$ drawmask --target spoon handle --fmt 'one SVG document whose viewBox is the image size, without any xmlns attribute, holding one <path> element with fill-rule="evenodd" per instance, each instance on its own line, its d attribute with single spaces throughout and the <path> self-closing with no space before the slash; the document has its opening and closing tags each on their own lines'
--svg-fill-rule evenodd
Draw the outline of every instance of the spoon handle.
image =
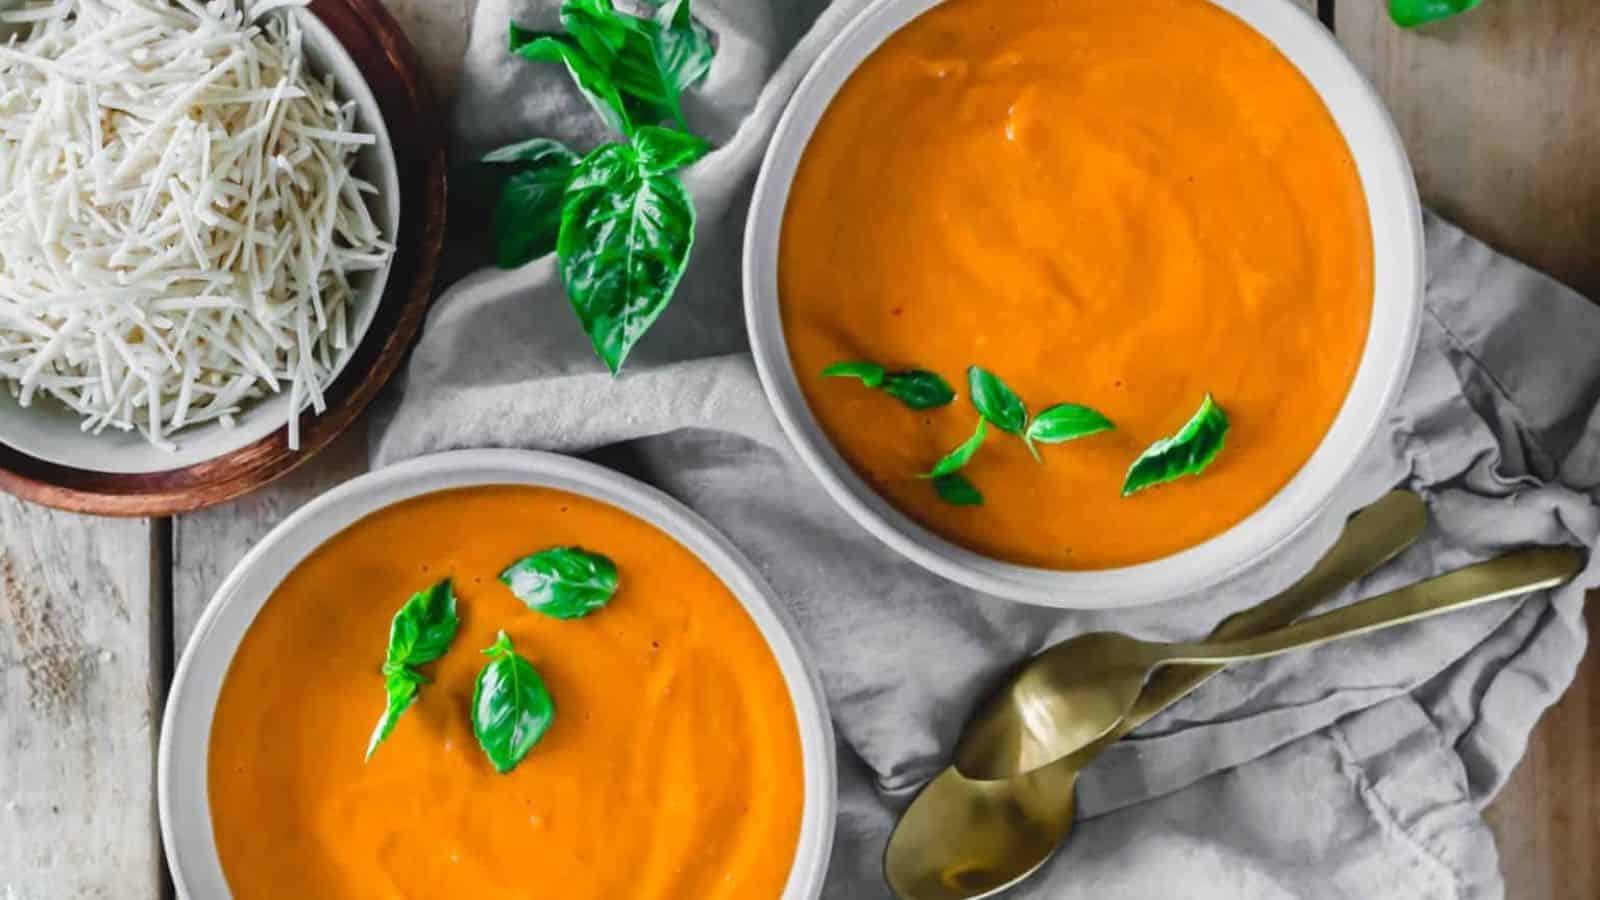
<svg viewBox="0 0 1600 900">
<path fill-rule="evenodd" d="M 1567 581 L 1584 566 L 1583 552 L 1570 547 L 1541 547 L 1514 552 L 1492 560 L 1472 565 L 1260 635 L 1232 640 L 1156 645 L 1156 664 L 1189 663 L 1218 664 L 1262 658 L 1314 646 L 1536 590 L 1554 587 Z"/>
<path fill-rule="evenodd" d="M 1397 489 L 1352 516 L 1332 548 L 1305 576 L 1275 597 L 1226 618 L 1211 634 L 1210 641 L 1246 637 L 1288 625 L 1348 585 L 1393 559 L 1420 538 L 1427 521 L 1426 507 L 1416 494 Z M 1095 743 L 1096 752 L 1132 731 L 1197 688 L 1224 667 L 1217 664 L 1167 667 L 1153 675 L 1131 711 L 1110 734 Z"/>
</svg>

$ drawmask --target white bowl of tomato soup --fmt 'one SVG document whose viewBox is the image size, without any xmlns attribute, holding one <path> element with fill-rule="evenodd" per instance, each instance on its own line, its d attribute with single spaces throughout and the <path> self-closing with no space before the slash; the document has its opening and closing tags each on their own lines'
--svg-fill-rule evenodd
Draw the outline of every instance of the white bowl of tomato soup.
<svg viewBox="0 0 1600 900">
<path fill-rule="evenodd" d="M 570 900 L 645 895 L 686 900 L 814 900 L 820 893 L 834 828 L 835 757 L 824 695 L 790 622 L 752 565 L 705 521 L 659 491 L 593 464 L 549 454 L 485 449 L 422 458 L 357 478 L 299 509 L 252 549 L 218 590 L 183 654 L 165 715 L 158 765 L 159 810 L 167 856 L 180 897 L 429 898 L 557 895 Z M 537 606 L 501 575 L 532 554 L 558 548 L 604 554 L 612 595 L 602 606 Z M 509 770 L 489 750 L 509 735 L 478 715 L 498 688 L 536 683 L 554 710 L 530 748 Z M 419 655 L 428 637 L 404 639 L 391 620 L 414 593 L 440 590 L 447 579 L 454 630 L 443 656 Z M 410 659 L 421 687 L 380 742 L 374 725 L 388 708 L 387 674 Z M 502 637 L 537 673 L 483 682 Z M 594 587 L 594 570 L 563 585 Z"/>
<path fill-rule="evenodd" d="M 1415 352 L 1424 274 L 1420 210 L 1412 174 L 1395 128 L 1373 90 L 1318 21 L 1284 0 L 878 0 L 842 31 L 804 77 L 776 129 L 755 189 L 745 244 L 745 302 L 753 351 L 766 392 L 791 442 L 831 495 L 873 535 L 932 571 L 978 590 L 1021 601 L 1070 608 L 1109 608 L 1164 601 L 1216 583 L 1267 555 L 1311 521 L 1340 487 L 1394 404 Z M 990 380 L 971 390 L 973 366 L 1007 386 L 1016 417 L 999 415 Z M 907 376 L 936 375 L 950 391 L 915 390 Z M 958 477 L 933 480 L 945 462 Z"/>
</svg>

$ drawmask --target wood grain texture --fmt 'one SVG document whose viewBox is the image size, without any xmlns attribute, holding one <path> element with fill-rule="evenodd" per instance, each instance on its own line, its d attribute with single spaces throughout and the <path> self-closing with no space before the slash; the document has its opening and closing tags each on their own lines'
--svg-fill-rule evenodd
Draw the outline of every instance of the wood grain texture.
<svg viewBox="0 0 1600 900">
<path fill-rule="evenodd" d="M 156 897 L 162 883 L 154 804 L 153 766 L 165 672 L 164 612 L 153 608 L 152 527 L 149 522 L 100 520 L 47 510 L 0 496 L 0 896 L 9 900 Z"/>
<path fill-rule="evenodd" d="M 1392 111 L 1410 153 L 1425 201 L 1496 247 L 1549 272 L 1592 297 L 1600 297 L 1600 155 L 1595 149 L 1600 123 L 1600 4 L 1590 0 L 1490 0 L 1470 13 L 1411 32 L 1389 23 L 1382 0 L 1339 0 L 1336 19 L 1339 38 L 1372 79 Z"/>
<path fill-rule="evenodd" d="M 255 443 L 218 458 L 167 472 L 128 475 L 85 471 L 41 460 L 0 444 L 0 489 L 40 504 L 76 511 L 119 516 L 174 514 L 212 506 L 260 488 L 298 467 L 352 426 L 406 357 L 426 315 L 442 248 L 446 211 L 446 157 L 443 118 L 413 45 L 379 0 L 311 0 L 311 9 L 331 29 L 359 65 L 378 102 L 393 139 L 402 196 L 401 226 L 387 288 L 367 335 L 326 394 L 328 408 L 321 415 L 302 414 L 299 450 L 290 450 L 287 426 Z"/>
<path fill-rule="evenodd" d="M 1336 19 L 1337 34 L 1383 95 L 1407 144 L 1425 201 L 1504 251 L 1550 272 L 1595 299 L 1600 297 L 1600 101 L 1600 6 L 1591 0 L 1544 0 L 1538 3 L 1491 0 L 1471 13 L 1409 33 L 1393 27 L 1378 0 L 1339 0 Z M 1590 654 L 1569 693 L 1541 720 L 1522 765 L 1486 814 L 1496 836 L 1510 900 L 1592 900 L 1600 895 L 1600 665 Z M 1600 636 L 1591 618 L 1591 638 Z"/>
<path fill-rule="evenodd" d="M 346 434 L 319 457 L 315 464 L 304 467 L 264 490 L 224 505 L 179 517 L 173 523 L 172 627 L 174 648 L 184 648 L 203 609 L 220 584 L 238 562 L 268 531 L 300 506 L 337 485 L 367 471 L 366 438 L 364 426 Z"/>
</svg>

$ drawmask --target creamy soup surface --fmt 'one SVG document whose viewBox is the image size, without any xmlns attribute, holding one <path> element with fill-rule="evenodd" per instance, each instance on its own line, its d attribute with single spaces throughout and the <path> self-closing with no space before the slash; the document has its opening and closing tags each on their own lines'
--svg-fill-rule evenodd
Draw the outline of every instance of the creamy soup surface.
<svg viewBox="0 0 1600 900">
<path fill-rule="evenodd" d="M 780 305 L 791 356 L 811 409 L 834 444 L 863 478 L 909 517 L 958 544 L 1003 560 L 1058 569 L 1107 568 L 1155 560 L 1212 538 L 1257 510 L 1305 465 L 1337 415 L 1359 364 L 1373 307 L 1373 249 L 1364 195 L 1347 146 L 1317 93 L 1284 56 L 1246 24 L 1204 0 L 948 0 L 896 33 L 860 67 L 835 98 L 804 153 L 788 202 L 780 253 Z M 1033 412 L 1064 401 L 1094 406 L 1117 424 L 1113 432 L 1043 449 L 1041 466 L 1016 439 L 993 434 L 964 473 L 985 495 L 982 507 L 951 507 L 917 476 L 971 434 L 977 416 L 967 399 L 965 371 L 972 363 L 990 369 L 1014 387 Z M 1207 472 L 1122 498 L 1128 465 L 1150 444 L 1177 431 L 1210 391 L 1232 419 L 1225 449 Z M 883 392 L 819 374 L 830 363 L 858 359 L 939 372 L 963 395 L 949 407 L 914 413 Z"/>
<path fill-rule="evenodd" d="M 211 734 L 208 793 L 224 872 L 236 898 L 331 900 L 485 898 L 752 900 L 781 897 L 797 845 L 805 790 L 797 724 L 781 672 L 762 636 L 739 602 L 698 558 L 653 526 L 605 504 L 556 490 L 507 486 L 443 492 L 413 499 L 375 513 L 334 538 L 297 567 L 272 596 L 242 643 L 225 681 Z M 468 715 L 475 679 L 500 628 L 540 672 L 557 706 L 554 724 L 518 768 L 497 775 L 476 742 Z M 367 740 L 384 705 L 382 662 L 391 617 L 410 595 L 447 575 L 454 580 L 462 623 L 447 655 L 422 669 L 431 680 L 369 763 L 362 763 Z M 622 586 L 609 605 L 581 620 L 561 621 L 527 610 L 496 577 L 507 564 L 537 550 L 575 544 L 615 560 Z"/>
</svg>

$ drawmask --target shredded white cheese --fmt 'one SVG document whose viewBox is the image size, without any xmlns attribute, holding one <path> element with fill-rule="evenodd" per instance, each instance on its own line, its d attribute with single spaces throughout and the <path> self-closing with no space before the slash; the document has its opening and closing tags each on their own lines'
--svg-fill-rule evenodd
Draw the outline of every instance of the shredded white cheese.
<svg viewBox="0 0 1600 900">
<path fill-rule="evenodd" d="M 156 446 L 172 448 L 175 432 L 211 421 L 228 427 L 249 403 L 286 390 L 291 399 L 290 446 L 298 447 L 298 410 L 307 400 L 318 414 L 339 353 L 350 345 L 355 314 L 351 275 L 384 267 L 393 251 L 361 197 L 377 190 L 351 173 L 355 154 L 376 139 L 355 129 L 355 104 L 338 100 L 331 80 L 307 72 L 299 26 L 281 7 L 305 5 L 306 0 L 209 0 L 31 0 L 0 15 L 0 22 L 24 25 L 25 35 L 0 44 L 0 377 L 23 406 L 47 394 L 79 413 L 84 431 L 139 429 Z"/>
</svg>

